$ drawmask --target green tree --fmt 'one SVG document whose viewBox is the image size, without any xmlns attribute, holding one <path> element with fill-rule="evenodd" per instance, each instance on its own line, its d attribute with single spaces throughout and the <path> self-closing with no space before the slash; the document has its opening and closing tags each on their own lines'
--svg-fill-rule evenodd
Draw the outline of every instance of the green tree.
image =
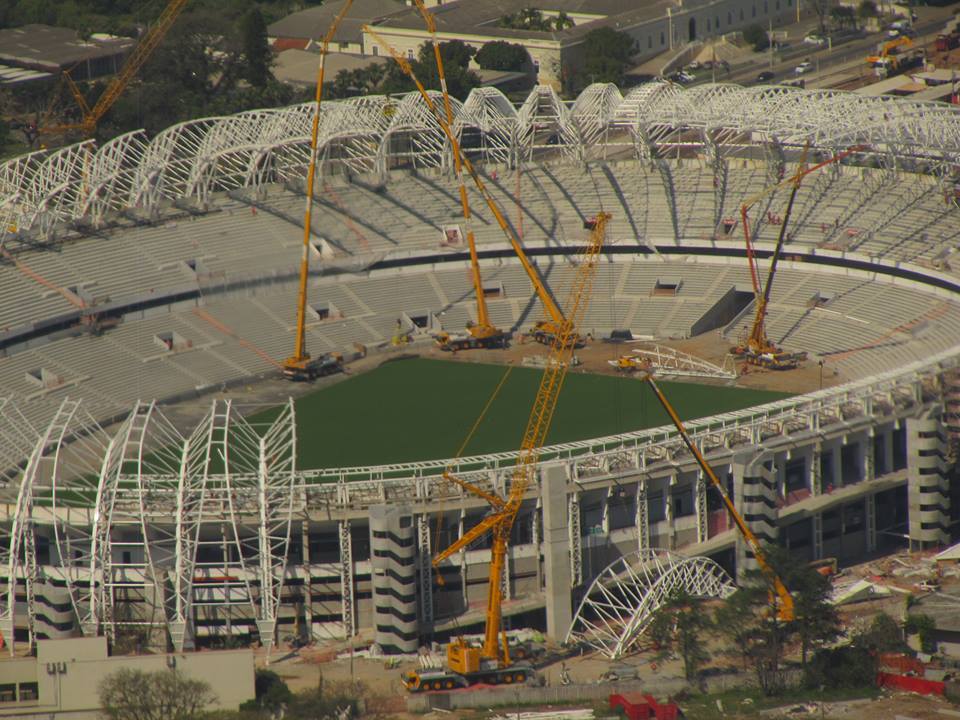
<svg viewBox="0 0 960 720">
<path fill-rule="evenodd" d="M 771 593 L 765 577 L 760 571 L 746 572 L 744 586 L 730 598 L 721 610 L 717 622 L 755 673 L 759 684 L 765 694 L 772 695 L 780 692 L 784 685 L 784 654 L 786 646 L 795 639 L 800 641 L 802 666 L 806 669 L 809 656 L 813 650 L 839 636 L 840 622 L 835 607 L 829 602 L 830 582 L 805 563 L 798 563 L 784 548 L 768 546 L 763 549 L 766 562 L 781 579 L 790 592 L 794 602 L 794 618 L 785 622 L 779 618 L 775 594 Z"/>
<path fill-rule="evenodd" d="M 756 52 L 761 52 L 765 50 L 769 47 L 769 38 L 766 30 L 760 24 L 753 24 L 743 29 L 743 35 L 744 41 L 750 44 Z"/>
<path fill-rule="evenodd" d="M 934 619 L 930 616 L 925 614 L 908 614 L 906 620 L 905 628 L 908 634 L 918 634 L 922 652 L 927 653 L 935 653 L 937 650 L 937 644 L 934 637 L 934 633 L 936 626 Z"/>
<path fill-rule="evenodd" d="M 857 14 L 860 19 L 874 18 L 878 16 L 878 11 L 876 3 L 874 0 L 862 0 L 857 9 Z"/>
<path fill-rule="evenodd" d="M 871 687 L 875 685 L 878 665 L 876 655 L 867 649 L 854 644 L 830 649 L 821 649 L 815 653 L 807 669 L 805 677 L 808 687 L 813 688 L 825 687 L 830 688 L 856 688 Z"/>
<path fill-rule="evenodd" d="M 285 706 L 289 706 L 294 699 L 293 693 L 279 675 L 274 672 L 264 669 L 257 669 L 255 675 L 255 698 L 241 705 L 240 710 L 265 710 L 273 714 L 280 712 Z"/>
<path fill-rule="evenodd" d="M 0 117 L 0 157 L 2 157 L 7 145 L 11 142 L 10 125 Z"/>
<path fill-rule="evenodd" d="M 10 26 L 37 23 L 54 25 L 57 21 L 57 4 L 51 0 L 21 0 L 14 4 Z"/>
<path fill-rule="evenodd" d="M 666 652 L 674 650 L 683 658 L 685 679 L 691 682 L 696 680 L 702 667 L 710 658 L 704 639 L 704 634 L 712 628 L 712 622 L 709 614 L 705 612 L 703 599 L 695 597 L 682 590 L 675 594 L 657 611 L 650 629 L 650 637 Z"/>
<path fill-rule="evenodd" d="M 273 77 L 270 69 L 273 58 L 267 39 L 267 28 L 263 16 L 258 8 L 254 7 L 242 16 L 240 30 L 243 45 L 242 54 L 244 65 L 243 78 L 257 88 L 266 85 Z"/>
<path fill-rule="evenodd" d="M 325 84 L 325 96 L 333 99 L 350 97 L 359 95 L 376 94 L 387 73 L 388 68 L 378 63 L 372 63 L 364 67 L 351 70 L 342 70 L 337 73 L 333 82 Z"/>
<path fill-rule="evenodd" d="M 522 45 L 509 43 L 504 41 L 493 41 L 483 45 L 476 54 L 475 59 L 481 68 L 491 70 L 519 72 L 527 70 L 532 63 L 528 52 Z"/>
<path fill-rule="evenodd" d="M 103 715 L 110 720 L 193 720 L 200 717 L 206 708 L 217 700 L 206 682 L 188 678 L 173 670 L 162 670 L 149 673 L 128 668 L 123 668 L 105 677 L 99 686 L 98 694 Z"/>
<path fill-rule="evenodd" d="M 795 619 L 791 625 L 801 643 L 801 656 L 802 666 L 806 668 L 808 657 L 812 650 L 837 638 L 842 631 L 839 616 L 835 606 L 830 602 L 831 586 L 830 580 L 806 564 L 792 562 L 786 551 L 779 550 L 771 556 L 772 565 L 780 570 L 781 577 L 793 595 Z"/>
<path fill-rule="evenodd" d="M 565 11 L 560 11 L 553 21 L 553 26 L 556 31 L 561 31 L 576 26 L 574 21 Z"/>
<path fill-rule="evenodd" d="M 538 9 L 529 7 L 522 9 L 516 13 L 502 16 L 498 22 L 499 27 L 516 29 L 540 31 L 550 31 L 553 27 L 553 23 L 544 17 L 542 11 Z"/>
<path fill-rule="evenodd" d="M 450 95 L 464 100 L 471 89 L 480 84 L 480 79 L 475 72 L 468 68 L 470 60 L 476 53 L 475 49 L 458 40 L 440 43 L 440 52 L 443 63 L 447 87 Z M 417 60 L 412 65 L 418 78 L 426 89 L 440 89 L 440 83 L 432 44 L 426 43 L 420 47 Z M 404 84 L 413 89 L 412 83 L 404 77 Z M 400 72 L 397 66 L 393 64 L 390 71 Z"/>
<path fill-rule="evenodd" d="M 604 27 L 589 31 L 585 36 L 583 44 L 584 62 L 583 71 L 577 84 L 584 85 L 588 82 L 606 82 L 621 84 L 633 49 L 633 39 L 627 34 L 609 27 Z"/>
<path fill-rule="evenodd" d="M 848 26 L 852 29 L 856 29 L 856 12 L 853 7 L 845 6 L 838 6 L 831 9 L 830 13 L 833 20 L 841 30 Z"/>
<path fill-rule="evenodd" d="M 903 639 L 903 630 L 897 621 L 886 613 L 880 613 L 875 616 L 866 630 L 854 636 L 853 644 L 875 653 L 900 652 L 909 652 L 909 648 Z"/>
<path fill-rule="evenodd" d="M 776 605 L 761 576 L 755 572 L 747 573 L 747 580 L 741 588 L 727 599 L 715 614 L 715 625 L 727 638 L 732 652 L 740 656 L 746 667 L 753 671 L 758 685 L 766 696 L 779 694 L 785 687 L 784 659 L 785 649 L 793 634 L 789 625 L 778 618 Z"/>
</svg>

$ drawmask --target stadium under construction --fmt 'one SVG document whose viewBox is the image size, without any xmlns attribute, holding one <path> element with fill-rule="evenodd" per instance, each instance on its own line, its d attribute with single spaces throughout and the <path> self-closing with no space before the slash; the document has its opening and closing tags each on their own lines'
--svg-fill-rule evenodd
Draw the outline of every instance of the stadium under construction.
<svg viewBox="0 0 960 720">
<path fill-rule="evenodd" d="M 6 264 L 0 266 L 0 458 L 5 475 L 0 547 L 0 632 L 11 647 L 41 638 L 100 634 L 178 650 L 233 639 L 368 637 L 386 652 L 411 652 L 426 639 L 482 621 L 489 555 L 481 544 L 446 560 L 437 586 L 430 557 L 479 521 L 488 506 L 441 479 L 444 470 L 503 495 L 512 470 L 514 453 L 318 471 L 297 467 L 297 415 L 289 402 L 267 423 L 254 423 L 230 397 L 229 387 L 275 373 L 290 344 L 300 222 L 310 105 L 186 122 L 149 139 L 142 133 L 27 155 L 0 165 L 0 215 Z M 802 165 L 858 148 L 799 187 L 767 328 L 771 336 L 837 375 L 841 384 L 765 405 L 690 422 L 690 431 L 756 535 L 809 559 L 851 560 L 905 545 L 923 547 L 949 542 L 960 507 L 950 475 L 960 407 L 960 278 L 950 264 L 960 241 L 956 169 L 960 153 L 960 117 L 954 107 L 783 87 L 710 86 L 686 90 L 656 81 L 623 95 L 612 85 L 593 85 L 569 105 L 541 86 L 517 109 L 495 90 L 478 89 L 455 107 L 455 130 L 555 294 L 570 283 L 584 222 L 601 210 L 612 215 L 585 325 L 595 339 L 621 333 L 664 339 L 719 334 L 733 343 L 750 322 L 750 280 L 737 212 L 741 203 Z M 387 350 L 399 326 L 413 343 L 439 331 L 459 331 L 473 316 L 450 147 L 417 93 L 398 99 L 370 97 L 324 104 L 312 245 L 309 346 L 350 359 Z M 662 549 L 662 558 L 708 556 L 736 574 L 751 564 L 721 506 L 674 429 L 661 428 L 546 447 L 512 530 L 503 615 L 541 623 L 551 637 L 604 632 L 624 642 L 622 623 L 577 625 L 599 577 L 626 560 Z M 474 223 L 491 315 L 501 327 L 517 330 L 536 319 L 537 305 L 517 260 L 486 209 L 476 208 Z M 781 225 L 773 197 L 754 210 L 753 247 L 769 255 Z M 204 396 L 209 411 L 189 427 L 174 418 L 177 401 Z M 714 566 L 689 564 L 689 582 L 709 583 Z"/>
</svg>

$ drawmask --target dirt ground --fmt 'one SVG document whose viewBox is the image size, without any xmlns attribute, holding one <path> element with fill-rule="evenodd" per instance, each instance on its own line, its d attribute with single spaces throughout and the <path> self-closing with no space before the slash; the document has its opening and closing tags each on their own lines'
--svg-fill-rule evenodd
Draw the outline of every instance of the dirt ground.
<svg viewBox="0 0 960 720">
<path fill-rule="evenodd" d="M 381 716 L 409 720 L 416 718 L 462 717 L 488 717 L 499 713 L 495 711 L 474 713 L 458 712 L 452 714 L 439 711 L 425 715 L 406 713 L 405 694 L 399 682 L 400 673 L 416 665 L 410 660 L 394 666 L 381 659 L 355 657 L 352 664 L 348 656 L 327 663 L 310 660 L 311 650 L 298 654 L 275 653 L 268 667 L 280 675 L 294 691 L 316 688 L 322 682 L 324 687 L 352 681 L 363 684 L 365 697 Z M 804 718 L 848 720 L 946 720 L 960 717 L 960 708 L 941 698 L 920 696 L 909 693 L 885 693 L 873 700 L 859 700 L 820 703 L 813 692 L 808 701 L 801 703 L 794 702 L 772 710 L 755 710 L 748 704 L 733 706 L 729 703 L 723 707 L 723 714 L 712 714 L 708 717 L 736 718 Z M 681 677 L 682 669 L 679 659 L 655 664 L 651 653 L 639 653 L 624 660 L 621 664 L 634 666 L 640 679 L 648 682 L 650 692 L 657 695 L 663 679 Z M 595 684 L 611 664 L 594 653 L 579 657 L 568 658 L 564 663 L 574 684 Z M 541 670 L 541 674 L 549 685 L 560 684 L 560 662 Z M 729 684 L 733 685 L 746 679 L 742 674 L 729 676 Z M 262 651 L 257 658 L 258 666 L 265 666 Z M 689 713 L 690 720 L 696 720 L 700 715 Z"/>
<path fill-rule="evenodd" d="M 743 373 L 744 362 L 737 362 L 739 377 L 734 381 L 720 379 L 690 378 L 691 382 L 706 384 L 712 383 L 798 394 L 819 390 L 821 370 L 816 361 L 807 361 L 801 368 L 788 371 L 774 371 L 751 367 Z M 503 350 L 489 350 L 479 349 L 453 354 L 431 347 L 417 351 L 423 356 L 462 362 L 484 362 L 504 364 L 522 364 L 524 358 L 530 356 L 546 356 L 549 349 L 532 341 L 515 343 Z M 608 363 L 623 355 L 629 355 L 634 347 L 649 347 L 652 343 L 607 343 L 592 340 L 584 347 L 577 350 L 576 355 L 581 363 L 571 371 L 615 375 L 619 372 Z M 675 349 L 721 366 L 730 349 L 730 342 L 716 333 L 707 333 L 690 339 L 657 341 L 656 345 Z M 822 372 L 822 387 L 831 387 L 848 381 L 826 363 Z M 685 378 L 670 378 L 681 381 Z"/>
</svg>

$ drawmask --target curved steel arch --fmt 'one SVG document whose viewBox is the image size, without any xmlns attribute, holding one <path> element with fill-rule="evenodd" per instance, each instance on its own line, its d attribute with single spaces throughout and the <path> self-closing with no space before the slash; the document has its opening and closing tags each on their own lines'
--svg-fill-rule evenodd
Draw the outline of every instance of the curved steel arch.
<svg viewBox="0 0 960 720">
<path fill-rule="evenodd" d="M 571 120 L 578 130 L 585 147 L 589 147 L 599 144 L 611 126 L 611 121 L 617 109 L 624 99 L 620 91 L 615 85 L 607 83 L 596 83 L 589 86 L 578 96 L 571 109 Z"/>
<path fill-rule="evenodd" d="M 637 645 L 659 608 L 679 589 L 697 597 L 726 598 L 735 591 L 733 580 L 711 559 L 699 556 L 688 557 L 669 550 L 653 548 L 639 551 L 618 559 L 601 571 L 593 581 L 578 608 L 565 639 L 565 643 L 582 643 L 592 647 L 612 660 L 621 657 Z"/>
<path fill-rule="evenodd" d="M 748 143 L 799 149 L 809 141 L 815 150 L 830 151 L 862 143 L 890 169 L 901 160 L 913 168 L 919 160 L 941 174 L 960 161 L 960 107 L 886 97 L 867 97 L 844 91 L 770 87 L 747 88 L 723 84 L 684 89 L 666 81 L 644 84 L 621 98 L 617 87 L 593 84 L 568 108 L 550 88 L 536 87 L 517 110 L 497 90 L 473 90 L 465 105 L 456 104 L 456 132 L 476 134 L 468 145 L 480 148 L 484 158 L 513 165 L 542 153 L 576 163 L 602 155 L 614 144 L 621 144 L 624 128 L 632 133 L 637 159 L 647 160 L 678 143 L 707 146 L 716 161 Z M 153 214 L 161 202 L 189 199 L 205 204 L 213 191 L 243 188 L 258 190 L 265 182 L 294 181 L 303 176 L 310 126 L 310 103 L 281 108 L 246 111 L 233 116 L 202 118 L 173 125 L 149 140 L 142 132 L 129 133 L 98 148 L 89 141 L 57 150 L 30 154 L 0 164 L 0 236 L 37 231 L 48 236 L 59 226 L 79 220 L 102 225 L 108 212 L 134 207 Z M 324 150 L 322 170 L 339 164 L 355 172 L 384 172 L 394 156 L 409 159 L 418 167 L 448 169 L 450 152 L 446 139 L 416 92 L 397 101 L 380 95 L 328 102 L 322 110 L 319 141 Z M 400 149 L 390 138 L 406 134 L 410 141 Z"/>
<path fill-rule="evenodd" d="M 517 113 L 515 108 L 500 90 L 489 87 L 479 87 L 471 91 L 455 121 L 454 131 L 463 145 L 466 133 L 476 133 L 480 152 L 485 160 L 511 165 L 515 162 L 514 153 L 517 125 Z M 464 148 L 469 151 L 474 150 L 474 143 L 468 141 Z"/>
</svg>

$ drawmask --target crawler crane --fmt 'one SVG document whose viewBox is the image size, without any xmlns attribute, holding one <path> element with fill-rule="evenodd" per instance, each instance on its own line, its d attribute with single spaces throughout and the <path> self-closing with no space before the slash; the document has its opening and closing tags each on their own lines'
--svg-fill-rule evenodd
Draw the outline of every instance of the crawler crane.
<svg viewBox="0 0 960 720">
<path fill-rule="evenodd" d="M 791 622 L 794 618 L 794 601 L 779 575 L 768 562 L 757 538 L 746 524 L 723 485 L 687 431 L 675 410 L 654 379 L 652 372 L 644 371 L 638 377 L 648 384 L 662 406 L 668 414 L 686 446 L 721 497 L 727 511 L 753 555 L 770 589 L 771 598 L 774 602 L 778 619 L 784 622 Z"/>
<path fill-rule="evenodd" d="M 472 217 L 463 174 L 463 168 L 459 153 L 454 153 L 454 162 L 471 263 L 471 272 L 477 307 L 477 322 L 468 324 L 465 333 L 452 335 L 446 332 L 437 333 L 434 337 L 438 347 L 445 351 L 457 351 L 477 348 L 506 347 L 510 334 L 493 325 L 490 321 L 479 266 L 474 233 L 472 227 Z M 436 37 L 436 26 L 433 16 L 421 0 L 415 0 L 416 5 L 424 20 L 430 33 L 442 93 L 447 124 L 452 127 L 454 121 L 439 44 Z"/>
<path fill-rule="evenodd" d="M 519 260 L 547 314 L 547 319 L 536 323 L 531 333 L 535 340 L 550 346 L 566 324 L 566 318 L 540 278 L 536 269 L 529 259 L 518 239 L 513 232 L 476 169 L 470 161 L 459 149 L 459 145 L 451 126 L 440 113 L 432 99 L 425 90 L 421 93 L 426 104 L 443 131 L 455 153 L 460 155 L 462 166 L 470 175 L 478 191 L 486 203 Z M 390 46 L 371 26 L 365 25 L 363 30 L 376 40 L 389 53 L 408 76 L 412 76 L 412 67 L 407 59 Z M 582 338 L 577 334 L 568 336 L 567 341 L 579 346 L 583 344 Z M 589 230 L 597 219 L 592 217 L 583 224 Z"/>
<path fill-rule="evenodd" d="M 323 40 L 321 47 L 311 134 L 311 148 L 307 176 L 306 201 L 302 251 L 300 267 L 295 346 L 294 353 L 283 361 L 282 373 L 285 378 L 294 381 L 302 381 L 311 380 L 319 376 L 342 371 L 342 356 L 336 353 L 327 353 L 315 358 L 307 351 L 305 339 L 306 307 L 309 272 L 310 236 L 312 225 L 312 211 L 316 165 L 318 153 L 318 137 L 326 55 L 329 44 L 340 23 L 352 4 L 352 0 L 346 0 L 340 11 L 334 19 Z"/>
<path fill-rule="evenodd" d="M 742 204 L 740 212 L 755 299 L 755 317 L 748 337 L 730 350 L 733 354 L 743 358 L 750 364 L 777 370 L 795 369 L 806 359 L 806 352 L 785 352 L 767 336 L 765 322 L 775 274 L 787 235 L 786 233 L 796 196 L 803 178 L 856 152 L 863 150 L 865 146 L 855 146 L 811 167 L 804 167 L 806 159 L 806 147 L 801 162 L 801 169 L 794 175 L 752 197 Z M 750 208 L 762 198 L 772 194 L 786 185 L 791 185 L 791 190 L 786 210 L 781 222 L 777 241 L 772 257 L 765 285 L 761 286 L 757 260 L 750 234 L 748 213 Z"/>
<path fill-rule="evenodd" d="M 435 556 L 431 562 L 435 568 L 452 555 L 465 549 L 489 531 L 492 535 L 491 559 L 488 580 L 487 611 L 483 645 L 475 648 L 461 637 L 447 645 L 447 667 L 442 669 L 411 671 L 401 676 L 405 687 L 411 692 L 452 689 L 482 682 L 492 684 L 511 684 L 525 681 L 533 672 L 531 667 L 513 662 L 502 626 L 502 579 L 506 564 L 511 529 L 527 490 L 534 481 L 535 466 L 548 433 L 573 352 L 576 326 L 589 301 L 598 258 L 603 245 L 609 214 L 599 213 L 591 224 L 590 240 L 581 258 L 568 300 L 568 313 L 555 329 L 548 358 L 525 430 L 507 496 L 502 497 L 448 473 L 443 477 L 490 504 L 491 512 L 458 540 Z M 447 136 L 454 151 L 476 182 L 480 180 L 465 157 L 455 136 L 405 58 L 374 34 L 416 86 L 418 91 Z M 495 201 L 481 189 L 492 209 L 496 207 Z"/>
<path fill-rule="evenodd" d="M 529 665 L 517 663 L 511 658 L 506 636 L 502 629 L 502 578 L 505 571 L 510 532 L 526 491 L 534 481 L 535 467 L 552 421 L 564 380 L 572 358 L 576 323 L 581 319 L 589 300 L 598 257 L 603 245 L 609 214 L 599 213 L 593 226 L 589 242 L 582 256 L 567 304 L 568 313 L 551 344 L 548 358 L 527 424 L 507 497 L 502 497 L 448 473 L 443 477 L 490 504 L 491 512 L 458 540 L 435 556 L 431 562 L 435 568 L 451 556 L 468 547 L 488 531 L 492 533 L 492 542 L 484 639 L 482 646 L 476 648 L 460 638 L 447 645 L 447 667 L 440 669 L 410 671 L 401 677 L 409 691 L 452 689 L 478 683 L 495 684 L 523 683 L 534 672 Z"/>
</svg>

